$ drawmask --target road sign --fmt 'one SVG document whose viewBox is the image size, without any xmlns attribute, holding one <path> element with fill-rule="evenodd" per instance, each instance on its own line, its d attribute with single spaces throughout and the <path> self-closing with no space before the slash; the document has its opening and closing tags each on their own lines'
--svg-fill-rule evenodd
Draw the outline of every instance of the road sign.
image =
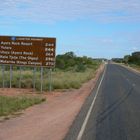
<svg viewBox="0 0 140 140">
<path fill-rule="evenodd" d="M 0 36 L 0 64 L 4 64 L 24 66 L 41 66 L 51 68 L 55 66 L 55 58 L 56 42 L 56 38 L 51 38 L 37 37 L 33 37 L 15 36 Z"/>
</svg>

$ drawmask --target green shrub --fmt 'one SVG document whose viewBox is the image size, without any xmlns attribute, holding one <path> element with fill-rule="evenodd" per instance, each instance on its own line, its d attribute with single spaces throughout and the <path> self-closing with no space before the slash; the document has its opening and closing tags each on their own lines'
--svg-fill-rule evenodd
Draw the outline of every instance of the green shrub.
<svg viewBox="0 0 140 140">
<path fill-rule="evenodd" d="M 87 67 L 83 64 L 81 63 L 77 65 L 75 71 L 78 72 L 85 72 L 86 68 Z"/>
</svg>

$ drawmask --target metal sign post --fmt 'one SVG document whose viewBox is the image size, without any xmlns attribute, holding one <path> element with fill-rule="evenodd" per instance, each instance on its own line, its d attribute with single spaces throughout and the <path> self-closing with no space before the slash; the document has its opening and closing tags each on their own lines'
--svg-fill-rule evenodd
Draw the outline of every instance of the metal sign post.
<svg viewBox="0 0 140 140">
<path fill-rule="evenodd" d="M 5 71 L 5 65 L 2 65 L 2 79 L 3 83 L 2 81 L 3 85 L 2 85 L 4 89 L 5 85 L 5 81 L 4 79 Z"/>
<path fill-rule="evenodd" d="M 51 93 L 52 89 L 52 69 L 49 69 L 49 90 Z"/>
<path fill-rule="evenodd" d="M 42 94 L 43 91 L 43 67 L 41 67 L 41 89 L 40 90 Z"/>
<path fill-rule="evenodd" d="M 10 65 L 10 88 L 12 88 L 12 65 Z"/>
<path fill-rule="evenodd" d="M 33 89 L 35 92 L 36 84 L 36 67 L 34 67 L 33 72 Z"/>
<path fill-rule="evenodd" d="M 21 73 L 22 75 L 22 67 L 20 65 L 19 77 L 20 75 L 19 80 L 19 88 L 21 88 L 21 83 L 22 77 Z"/>
</svg>

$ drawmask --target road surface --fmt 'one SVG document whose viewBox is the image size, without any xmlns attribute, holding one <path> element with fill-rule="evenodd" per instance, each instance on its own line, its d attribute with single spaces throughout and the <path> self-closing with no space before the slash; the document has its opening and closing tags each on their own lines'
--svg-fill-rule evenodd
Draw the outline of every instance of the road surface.
<svg viewBox="0 0 140 140">
<path fill-rule="evenodd" d="M 103 73 L 98 81 L 96 86 L 91 95 L 88 97 L 81 110 L 65 138 L 65 140 L 140 140 L 140 74 L 134 72 L 126 68 L 119 65 L 113 64 L 107 64 Z"/>
</svg>

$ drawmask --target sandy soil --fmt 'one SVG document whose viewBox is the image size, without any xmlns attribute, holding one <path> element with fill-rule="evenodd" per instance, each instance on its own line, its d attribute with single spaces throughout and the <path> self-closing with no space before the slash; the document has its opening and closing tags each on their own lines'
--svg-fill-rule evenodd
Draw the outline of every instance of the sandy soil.
<svg viewBox="0 0 140 140">
<path fill-rule="evenodd" d="M 46 93 L 41 96 L 45 96 L 47 98 L 47 102 L 45 102 L 39 105 L 36 105 L 27 109 L 23 112 L 23 114 L 18 117 L 15 117 L 0 123 L 0 140 L 62 140 L 65 136 L 69 129 L 71 125 L 83 104 L 86 98 L 90 93 L 94 86 L 103 68 L 103 66 L 99 68 L 96 75 L 95 78 L 84 84 L 83 85 L 79 90 L 75 90 L 66 92 L 60 92 Z M 23 95 L 30 92 L 30 95 L 36 95 L 37 94 L 33 94 L 31 90 L 7 89 L 1 89 L 0 92 L 1 95 L 15 96 L 19 95 Z"/>
</svg>

